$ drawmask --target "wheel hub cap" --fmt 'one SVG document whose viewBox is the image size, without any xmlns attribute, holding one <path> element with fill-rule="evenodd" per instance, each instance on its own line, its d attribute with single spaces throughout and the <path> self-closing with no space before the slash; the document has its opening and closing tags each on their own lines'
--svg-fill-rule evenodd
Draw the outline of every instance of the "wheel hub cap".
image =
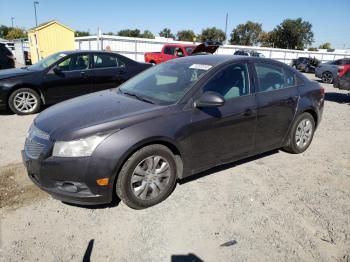
<svg viewBox="0 0 350 262">
<path fill-rule="evenodd" d="M 165 189 L 169 182 L 170 176 L 170 170 L 168 162 L 164 158 L 160 156 L 150 156 L 140 162 L 136 167 L 132 175 L 131 180 L 131 185 L 132 191 L 136 197 L 142 200 L 149 200 L 154 198 L 158 196 Z"/>
<path fill-rule="evenodd" d="M 296 143 L 299 148 L 303 148 L 308 145 L 309 142 L 311 138 L 313 130 L 312 129 L 312 125 L 310 120 L 306 119 L 305 119 L 301 121 L 297 127 L 296 131 L 295 138 Z"/>
</svg>

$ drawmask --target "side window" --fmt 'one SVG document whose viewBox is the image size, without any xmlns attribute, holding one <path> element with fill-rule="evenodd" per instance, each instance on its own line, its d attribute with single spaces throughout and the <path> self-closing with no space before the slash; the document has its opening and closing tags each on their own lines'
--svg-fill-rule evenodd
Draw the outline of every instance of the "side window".
<svg viewBox="0 0 350 262">
<path fill-rule="evenodd" d="M 184 56 L 184 52 L 183 52 L 182 48 L 178 47 L 177 49 L 176 47 L 175 54 L 175 55 L 179 57 L 183 57 Z"/>
<path fill-rule="evenodd" d="M 249 94 L 249 79 L 248 68 L 246 62 L 241 64 L 236 64 L 228 66 L 219 72 L 211 79 L 209 81 L 203 88 L 203 92 L 212 91 L 216 92 L 222 95 L 225 99 L 229 99 Z"/>
<path fill-rule="evenodd" d="M 296 86 L 295 76 L 294 72 L 291 71 L 285 68 L 284 67 L 285 83 L 285 87 L 291 87 Z"/>
<path fill-rule="evenodd" d="M 98 54 L 93 56 L 94 66 L 94 68 L 102 68 L 119 67 L 125 67 L 125 64 L 116 56 L 105 54 Z"/>
<path fill-rule="evenodd" d="M 286 85 L 283 72 L 281 67 L 272 64 L 264 63 L 255 63 L 255 67 L 258 79 L 259 85 L 259 91 L 262 92 L 267 91 L 271 91 L 279 89 L 286 87 Z"/>
<path fill-rule="evenodd" d="M 59 63 L 57 66 L 59 68 L 63 71 L 83 70 L 87 69 L 89 64 L 89 55 L 76 55 L 68 58 Z"/>
<path fill-rule="evenodd" d="M 175 51 L 175 47 L 165 47 L 164 52 L 164 54 L 173 55 L 174 55 Z"/>
</svg>

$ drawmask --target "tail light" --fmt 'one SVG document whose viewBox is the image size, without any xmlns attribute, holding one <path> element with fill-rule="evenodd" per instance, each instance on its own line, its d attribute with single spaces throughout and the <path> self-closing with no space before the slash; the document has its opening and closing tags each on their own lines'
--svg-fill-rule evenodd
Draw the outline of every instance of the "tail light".
<svg viewBox="0 0 350 262">
<path fill-rule="evenodd" d="M 324 87 L 321 86 L 320 89 L 320 93 L 321 97 L 324 97 L 325 95 L 325 91 Z"/>
<path fill-rule="evenodd" d="M 346 74 L 349 69 L 350 69 L 350 65 L 348 64 L 344 64 L 338 67 L 338 72 L 337 76 L 340 77 L 341 77 Z"/>
</svg>

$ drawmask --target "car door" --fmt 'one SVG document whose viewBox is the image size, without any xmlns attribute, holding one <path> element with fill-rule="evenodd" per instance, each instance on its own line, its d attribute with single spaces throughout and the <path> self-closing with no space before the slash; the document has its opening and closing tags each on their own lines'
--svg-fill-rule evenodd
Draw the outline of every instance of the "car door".
<svg viewBox="0 0 350 262">
<path fill-rule="evenodd" d="M 116 87 L 128 79 L 127 70 L 127 66 L 116 54 L 102 53 L 96 53 L 92 54 L 92 58 L 93 64 L 92 62 L 93 72 L 93 90 L 94 92 L 102 90 Z"/>
<path fill-rule="evenodd" d="M 161 61 L 163 62 L 176 58 L 175 53 L 176 46 L 165 46 L 164 48 L 164 52 L 165 53 L 161 54 Z"/>
<path fill-rule="evenodd" d="M 43 82 L 43 87 L 46 91 L 47 103 L 53 103 L 65 100 L 71 98 L 89 93 L 92 91 L 92 72 L 90 68 L 89 54 L 75 54 L 66 57 L 63 61 L 61 60 L 53 67 L 48 71 L 44 77 Z"/>
<path fill-rule="evenodd" d="M 249 67 L 247 63 L 235 63 L 227 66 L 215 74 L 200 90 L 199 94 L 210 91 L 216 92 L 222 95 L 225 99 L 225 103 L 222 107 L 202 108 L 194 108 L 192 114 L 192 126 L 191 141 L 193 149 L 193 164 L 196 170 L 204 169 L 209 166 L 239 158 L 248 154 L 254 150 L 254 139 L 256 120 L 256 101 L 249 75 Z"/>
<path fill-rule="evenodd" d="M 257 99 L 257 115 L 256 138 L 256 150 L 261 151 L 272 149 L 281 146 L 286 136 L 294 118 L 297 107 L 299 95 L 295 73 L 287 68 L 275 63 L 265 62 L 255 62 L 255 75 L 258 85 L 258 91 L 256 95 Z"/>
</svg>

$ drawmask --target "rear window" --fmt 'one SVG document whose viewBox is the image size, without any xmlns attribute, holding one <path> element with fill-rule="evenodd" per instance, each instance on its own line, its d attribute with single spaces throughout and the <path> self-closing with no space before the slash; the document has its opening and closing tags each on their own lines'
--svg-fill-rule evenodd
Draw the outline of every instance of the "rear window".
<svg viewBox="0 0 350 262">
<path fill-rule="evenodd" d="M 94 68 L 102 68 L 119 67 L 125 67 L 125 64 L 121 61 L 116 56 L 105 54 L 97 54 L 93 56 L 94 58 Z"/>
</svg>

